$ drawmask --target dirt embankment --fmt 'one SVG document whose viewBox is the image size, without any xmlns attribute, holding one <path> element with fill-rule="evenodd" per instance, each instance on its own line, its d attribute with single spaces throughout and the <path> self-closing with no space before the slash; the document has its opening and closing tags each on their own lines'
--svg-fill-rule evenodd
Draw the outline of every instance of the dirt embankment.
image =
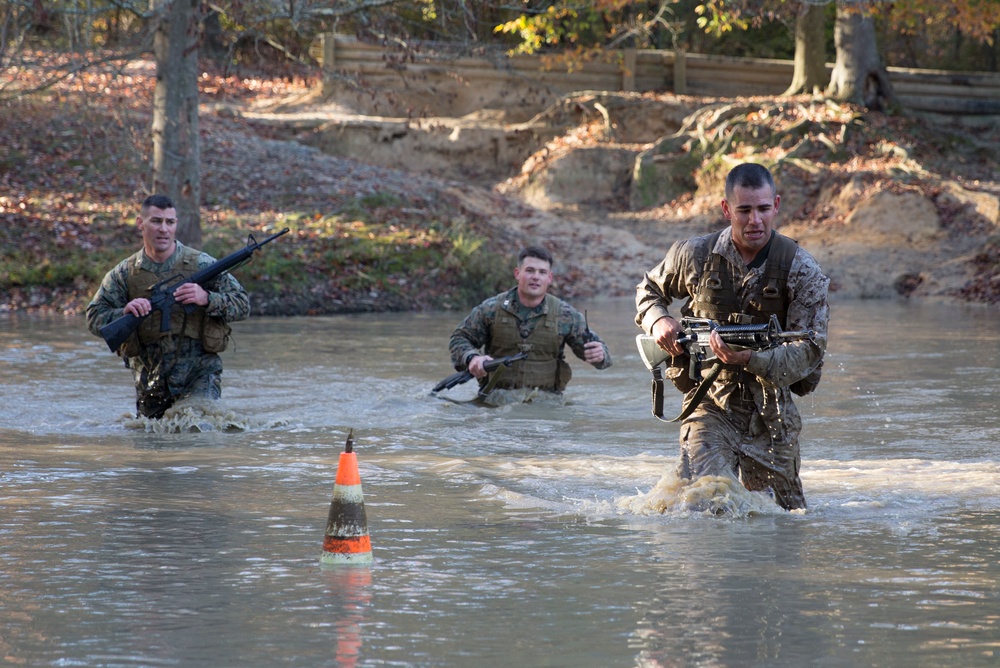
<svg viewBox="0 0 1000 668">
<path fill-rule="evenodd" d="M 782 198 L 779 228 L 816 256 L 831 279 L 832 291 L 839 297 L 954 296 L 975 302 L 1000 299 L 1000 132 L 996 123 L 977 128 L 962 124 L 883 115 L 807 97 L 724 100 L 667 95 L 584 93 L 563 99 L 527 121 L 507 122 L 504 109 L 486 110 L 460 118 L 379 118 L 350 106 L 352 101 L 306 96 L 266 110 L 245 111 L 244 117 L 260 129 L 339 155 L 451 181 L 466 206 L 481 211 L 498 226 L 550 246 L 559 258 L 560 292 L 577 296 L 630 294 L 643 271 L 655 265 L 673 240 L 714 230 L 725 224 L 718 211 L 724 175 L 734 163 L 751 160 L 773 165 Z M 504 212 L 496 208 L 497 197 L 525 203 Z"/>
<path fill-rule="evenodd" d="M 320 98 L 314 88 L 219 75 L 202 77 L 202 228 L 210 250 L 228 252 L 245 231 L 294 226 L 294 242 L 277 244 L 240 274 L 254 293 L 255 313 L 282 315 L 462 307 L 482 293 L 510 284 L 509 254 L 528 241 L 546 244 L 557 257 L 557 292 L 568 298 L 631 295 L 642 273 L 659 261 L 671 242 L 722 227 L 719 205 L 724 175 L 737 161 L 756 160 L 773 166 L 781 195 L 780 227 L 816 256 L 831 279 L 834 293 L 843 297 L 948 296 L 983 302 L 1000 301 L 1000 132 L 995 124 L 977 129 L 876 114 L 807 98 L 725 100 L 650 94 L 578 93 L 542 109 L 484 109 L 465 116 L 384 117 L 352 98 Z M 23 104 L 0 115 L 0 183 L 0 311 L 81 312 L 109 266 L 135 249 L 134 208 L 143 193 L 153 66 L 139 63 L 122 74 L 90 73 L 53 91 L 54 104 Z"/>
</svg>

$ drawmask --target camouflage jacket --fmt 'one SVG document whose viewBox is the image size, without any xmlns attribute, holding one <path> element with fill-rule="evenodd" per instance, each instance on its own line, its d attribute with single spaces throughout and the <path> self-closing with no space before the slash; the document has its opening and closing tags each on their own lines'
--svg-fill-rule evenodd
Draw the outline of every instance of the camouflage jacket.
<svg viewBox="0 0 1000 668">
<path fill-rule="evenodd" d="M 86 310 L 88 328 L 94 335 L 99 336 L 101 327 L 123 315 L 125 306 L 130 300 L 128 293 L 129 266 L 134 265 L 152 272 L 167 275 L 172 269 L 182 244 L 177 241 L 177 249 L 164 263 L 155 263 L 141 250 L 122 261 L 106 274 L 101 285 Z M 228 323 L 243 320 L 249 316 L 250 308 L 248 295 L 233 275 L 227 272 L 205 285 L 209 300 L 206 310 L 207 315 L 221 318 Z M 212 264 L 216 260 L 206 253 L 201 253 L 198 260 L 199 270 Z"/>
<path fill-rule="evenodd" d="M 820 364 L 826 348 L 829 313 L 828 294 L 829 280 L 811 255 L 800 247 L 796 251 L 787 279 L 788 305 L 785 330 L 814 330 L 814 340 L 788 343 L 766 351 L 755 351 L 745 369 L 758 380 L 750 388 L 759 413 L 764 412 L 765 421 L 796 431 L 801 427 L 788 386 L 806 376 Z M 648 334 L 656 321 L 671 314 L 669 308 L 675 300 L 690 300 L 697 289 L 704 268 L 703 259 L 711 252 L 721 254 L 732 266 L 741 304 L 755 293 L 766 265 L 751 269 L 747 267 L 732 241 L 731 229 L 725 229 L 713 249 L 707 249 L 708 235 L 675 242 L 660 263 L 646 274 L 637 286 L 636 301 L 637 310 L 636 323 Z M 720 379 L 713 387 L 709 395 L 719 407 L 725 409 L 736 387 Z M 691 315 L 686 301 L 680 308 L 680 315 Z M 765 392 L 774 395 L 775 400 L 765 401 Z"/>
<path fill-rule="evenodd" d="M 182 396 L 191 391 L 204 378 L 222 372 L 222 361 L 218 354 L 204 351 L 200 340 L 182 336 L 166 336 L 144 347 L 142 355 L 126 358 L 127 367 L 132 368 L 138 401 L 142 401 L 151 397 Z M 105 277 L 86 311 L 88 327 L 93 334 L 100 336 L 100 328 L 123 314 L 125 305 L 130 301 L 128 291 L 129 266 L 134 266 L 164 275 L 169 275 L 181 254 L 177 251 L 163 263 L 155 263 L 140 250 L 114 267 Z M 246 319 L 249 314 L 249 297 L 235 277 L 227 272 L 204 285 L 210 296 L 205 314 L 231 322 Z M 198 258 L 198 270 L 207 266 L 216 260 L 202 252 Z"/>
<path fill-rule="evenodd" d="M 504 308 L 516 316 L 521 337 L 528 337 L 545 314 L 545 302 L 534 308 L 523 306 L 517 298 L 517 287 L 508 291 L 487 299 L 479 305 L 460 323 L 451 336 L 449 346 L 452 361 L 456 370 L 465 370 L 472 356 L 479 354 L 492 354 L 486 347 L 492 339 L 492 330 L 498 309 Z M 601 342 L 604 347 L 604 359 L 601 363 L 592 365 L 599 370 L 611 367 L 612 361 L 607 345 L 591 330 L 590 339 L 586 337 L 587 327 L 584 316 L 565 301 L 559 300 L 559 312 L 557 322 L 558 333 L 562 338 L 561 347 L 568 345 L 578 358 L 584 359 L 584 345 L 592 339 Z"/>
</svg>

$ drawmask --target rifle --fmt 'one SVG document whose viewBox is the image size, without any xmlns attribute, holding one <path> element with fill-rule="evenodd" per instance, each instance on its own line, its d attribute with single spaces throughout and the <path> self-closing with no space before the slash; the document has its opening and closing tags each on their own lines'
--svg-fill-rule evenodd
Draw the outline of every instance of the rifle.
<svg viewBox="0 0 1000 668">
<path fill-rule="evenodd" d="M 772 315 L 768 324 L 724 325 L 710 319 L 687 317 L 680 320 L 682 335 L 677 339 L 690 357 L 689 378 L 696 383 L 702 382 L 702 368 L 704 363 L 714 360 L 716 356 L 709 346 L 709 339 L 712 331 L 718 332 L 722 341 L 736 349 L 767 350 L 785 342 L 813 338 L 815 334 L 812 330 L 794 331 L 782 331 L 776 315 Z M 672 356 L 661 348 L 650 335 L 637 335 L 636 340 L 640 355 L 647 368 L 651 371 Z"/>
<path fill-rule="evenodd" d="M 202 286 L 224 273 L 243 265 L 250 260 L 254 252 L 283 234 L 289 232 L 289 227 L 258 242 L 250 233 L 246 246 L 200 270 L 185 279 L 178 274 L 158 282 L 149 288 L 150 292 L 149 300 L 152 306 L 150 313 L 140 317 L 129 314 L 125 314 L 100 328 L 100 332 L 112 352 L 117 352 L 144 319 L 156 311 L 161 312 L 160 332 L 168 332 L 171 327 L 170 316 L 171 310 L 175 303 L 174 292 L 177 288 L 186 283 L 195 283 Z M 185 304 L 185 310 L 190 311 L 194 306 Z"/>
<path fill-rule="evenodd" d="M 475 377 L 467 370 L 450 375 L 441 381 L 432 389 L 431 393 L 434 394 L 442 390 L 450 389 Z M 487 372 L 491 372 L 502 366 L 510 367 L 513 363 L 527 358 L 528 352 L 522 352 L 514 355 L 491 360 L 484 363 L 483 367 Z"/>
<path fill-rule="evenodd" d="M 716 331 L 724 342 L 735 349 L 767 350 L 786 342 L 813 338 L 816 334 L 812 330 L 782 331 L 776 315 L 772 315 L 767 324 L 744 324 L 724 325 L 710 319 L 689 317 L 680 320 L 682 333 L 678 340 L 690 358 L 688 376 L 697 388 L 695 395 L 688 402 L 682 414 L 670 422 L 683 420 L 692 412 L 721 372 L 723 365 L 717 360 L 706 378 L 702 375 L 703 364 L 718 359 L 709 344 L 711 333 Z M 642 361 L 653 374 L 653 414 L 662 420 L 662 394 L 663 380 L 659 366 L 672 358 L 670 353 L 662 350 L 651 335 L 637 335 L 636 342 Z"/>
<path fill-rule="evenodd" d="M 583 337 L 585 343 L 588 343 L 599 340 L 597 336 L 589 327 L 588 313 L 586 309 L 584 313 L 585 319 L 585 331 Z"/>
</svg>

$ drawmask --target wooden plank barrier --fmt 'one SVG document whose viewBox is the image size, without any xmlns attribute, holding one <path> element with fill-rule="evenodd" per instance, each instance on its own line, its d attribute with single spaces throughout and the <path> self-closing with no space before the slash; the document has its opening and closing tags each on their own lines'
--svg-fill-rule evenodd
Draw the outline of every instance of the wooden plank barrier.
<svg viewBox="0 0 1000 668">
<path fill-rule="evenodd" d="M 511 57 L 446 57 L 435 50 L 438 45 L 428 45 L 428 49 L 403 52 L 339 35 L 324 34 L 309 52 L 324 68 L 324 82 L 360 76 L 374 85 L 417 79 L 459 81 L 473 89 L 480 83 L 496 86 L 542 86 L 550 96 L 584 90 L 658 92 L 723 97 L 782 94 L 792 81 L 793 61 L 726 57 L 661 50 L 624 50 L 613 54 L 608 62 L 588 62 L 572 70 L 545 68 L 541 57 L 520 55 Z M 903 108 L 939 114 L 972 115 L 1000 115 L 1000 74 L 983 72 L 960 72 L 889 67 L 886 71 Z"/>
</svg>

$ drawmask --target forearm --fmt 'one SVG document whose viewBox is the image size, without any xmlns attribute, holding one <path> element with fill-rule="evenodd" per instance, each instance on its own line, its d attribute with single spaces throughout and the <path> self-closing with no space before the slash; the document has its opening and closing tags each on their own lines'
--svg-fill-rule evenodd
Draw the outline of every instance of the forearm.
<svg viewBox="0 0 1000 668">
<path fill-rule="evenodd" d="M 636 305 L 637 313 L 635 322 L 646 334 L 652 334 L 652 327 L 655 322 L 670 315 L 669 308 L 674 299 L 683 299 L 689 296 L 684 277 L 692 271 L 687 242 L 678 242 L 671 246 L 664 258 L 657 266 L 644 274 L 643 278 L 636 287 Z"/>
<path fill-rule="evenodd" d="M 476 354 L 480 354 L 480 348 L 476 346 L 466 338 L 457 332 L 451 336 L 449 343 L 449 350 L 453 366 L 458 370 L 462 370 L 466 369 L 469 359 Z"/>
<path fill-rule="evenodd" d="M 86 308 L 86 318 L 89 331 L 96 336 L 100 336 L 100 329 L 112 321 L 122 316 L 128 299 L 127 284 L 112 271 L 105 276 L 97 292 Z"/>
<path fill-rule="evenodd" d="M 788 386 L 808 376 L 821 362 L 826 350 L 829 319 L 828 288 L 830 281 L 813 261 L 796 262 L 790 275 L 790 288 L 795 297 L 788 306 L 784 329 L 791 331 L 813 331 L 811 339 L 786 343 L 766 351 L 754 352 L 746 368 L 767 384 L 780 387 Z"/>
<path fill-rule="evenodd" d="M 221 293 L 209 292 L 209 302 L 206 308 L 206 313 L 211 316 L 220 318 L 227 322 L 234 322 L 248 319 L 250 312 L 249 296 L 244 292 L 225 292 Z"/>
<path fill-rule="evenodd" d="M 454 330 L 449 341 L 449 350 L 454 368 L 461 370 L 466 369 L 469 361 L 473 354 L 481 354 L 485 347 L 492 337 L 492 322 L 495 316 L 494 312 L 490 309 L 485 304 L 477 306 Z"/>
<path fill-rule="evenodd" d="M 208 303 L 206 307 L 207 315 L 220 318 L 227 322 L 234 322 L 248 319 L 250 312 L 249 296 L 235 278 L 227 274 L 208 290 Z"/>
<path fill-rule="evenodd" d="M 657 320 L 670 315 L 668 307 L 672 300 L 669 296 L 664 293 L 662 286 L 657 283 L 650 273 L 645 274 L 643 281 L 637 286 L 636 301 L 637 314 L 635 322 L 647 334 L 652 333 L 652 326 Z"/>
<path fill-rule="evenodd" d="M 123 315 L 123 307 L 118 307 L 107 301 L 99 292 L 86 308 L 86 318 L 89 331 L 96 336 L 100 336 L 100 329 L 112 321 Z"/>
<path fill-rule="evenodd" d="M 806 377 L 822 361 L 823 351 L 820 345 L 811 341 L 799 341 L 781 345 L 771 349 L 762 351 L 753 351 L 745 368 L 760 379 L 763 384 L 774 387 L 786 387 Z"/>
</svg>

